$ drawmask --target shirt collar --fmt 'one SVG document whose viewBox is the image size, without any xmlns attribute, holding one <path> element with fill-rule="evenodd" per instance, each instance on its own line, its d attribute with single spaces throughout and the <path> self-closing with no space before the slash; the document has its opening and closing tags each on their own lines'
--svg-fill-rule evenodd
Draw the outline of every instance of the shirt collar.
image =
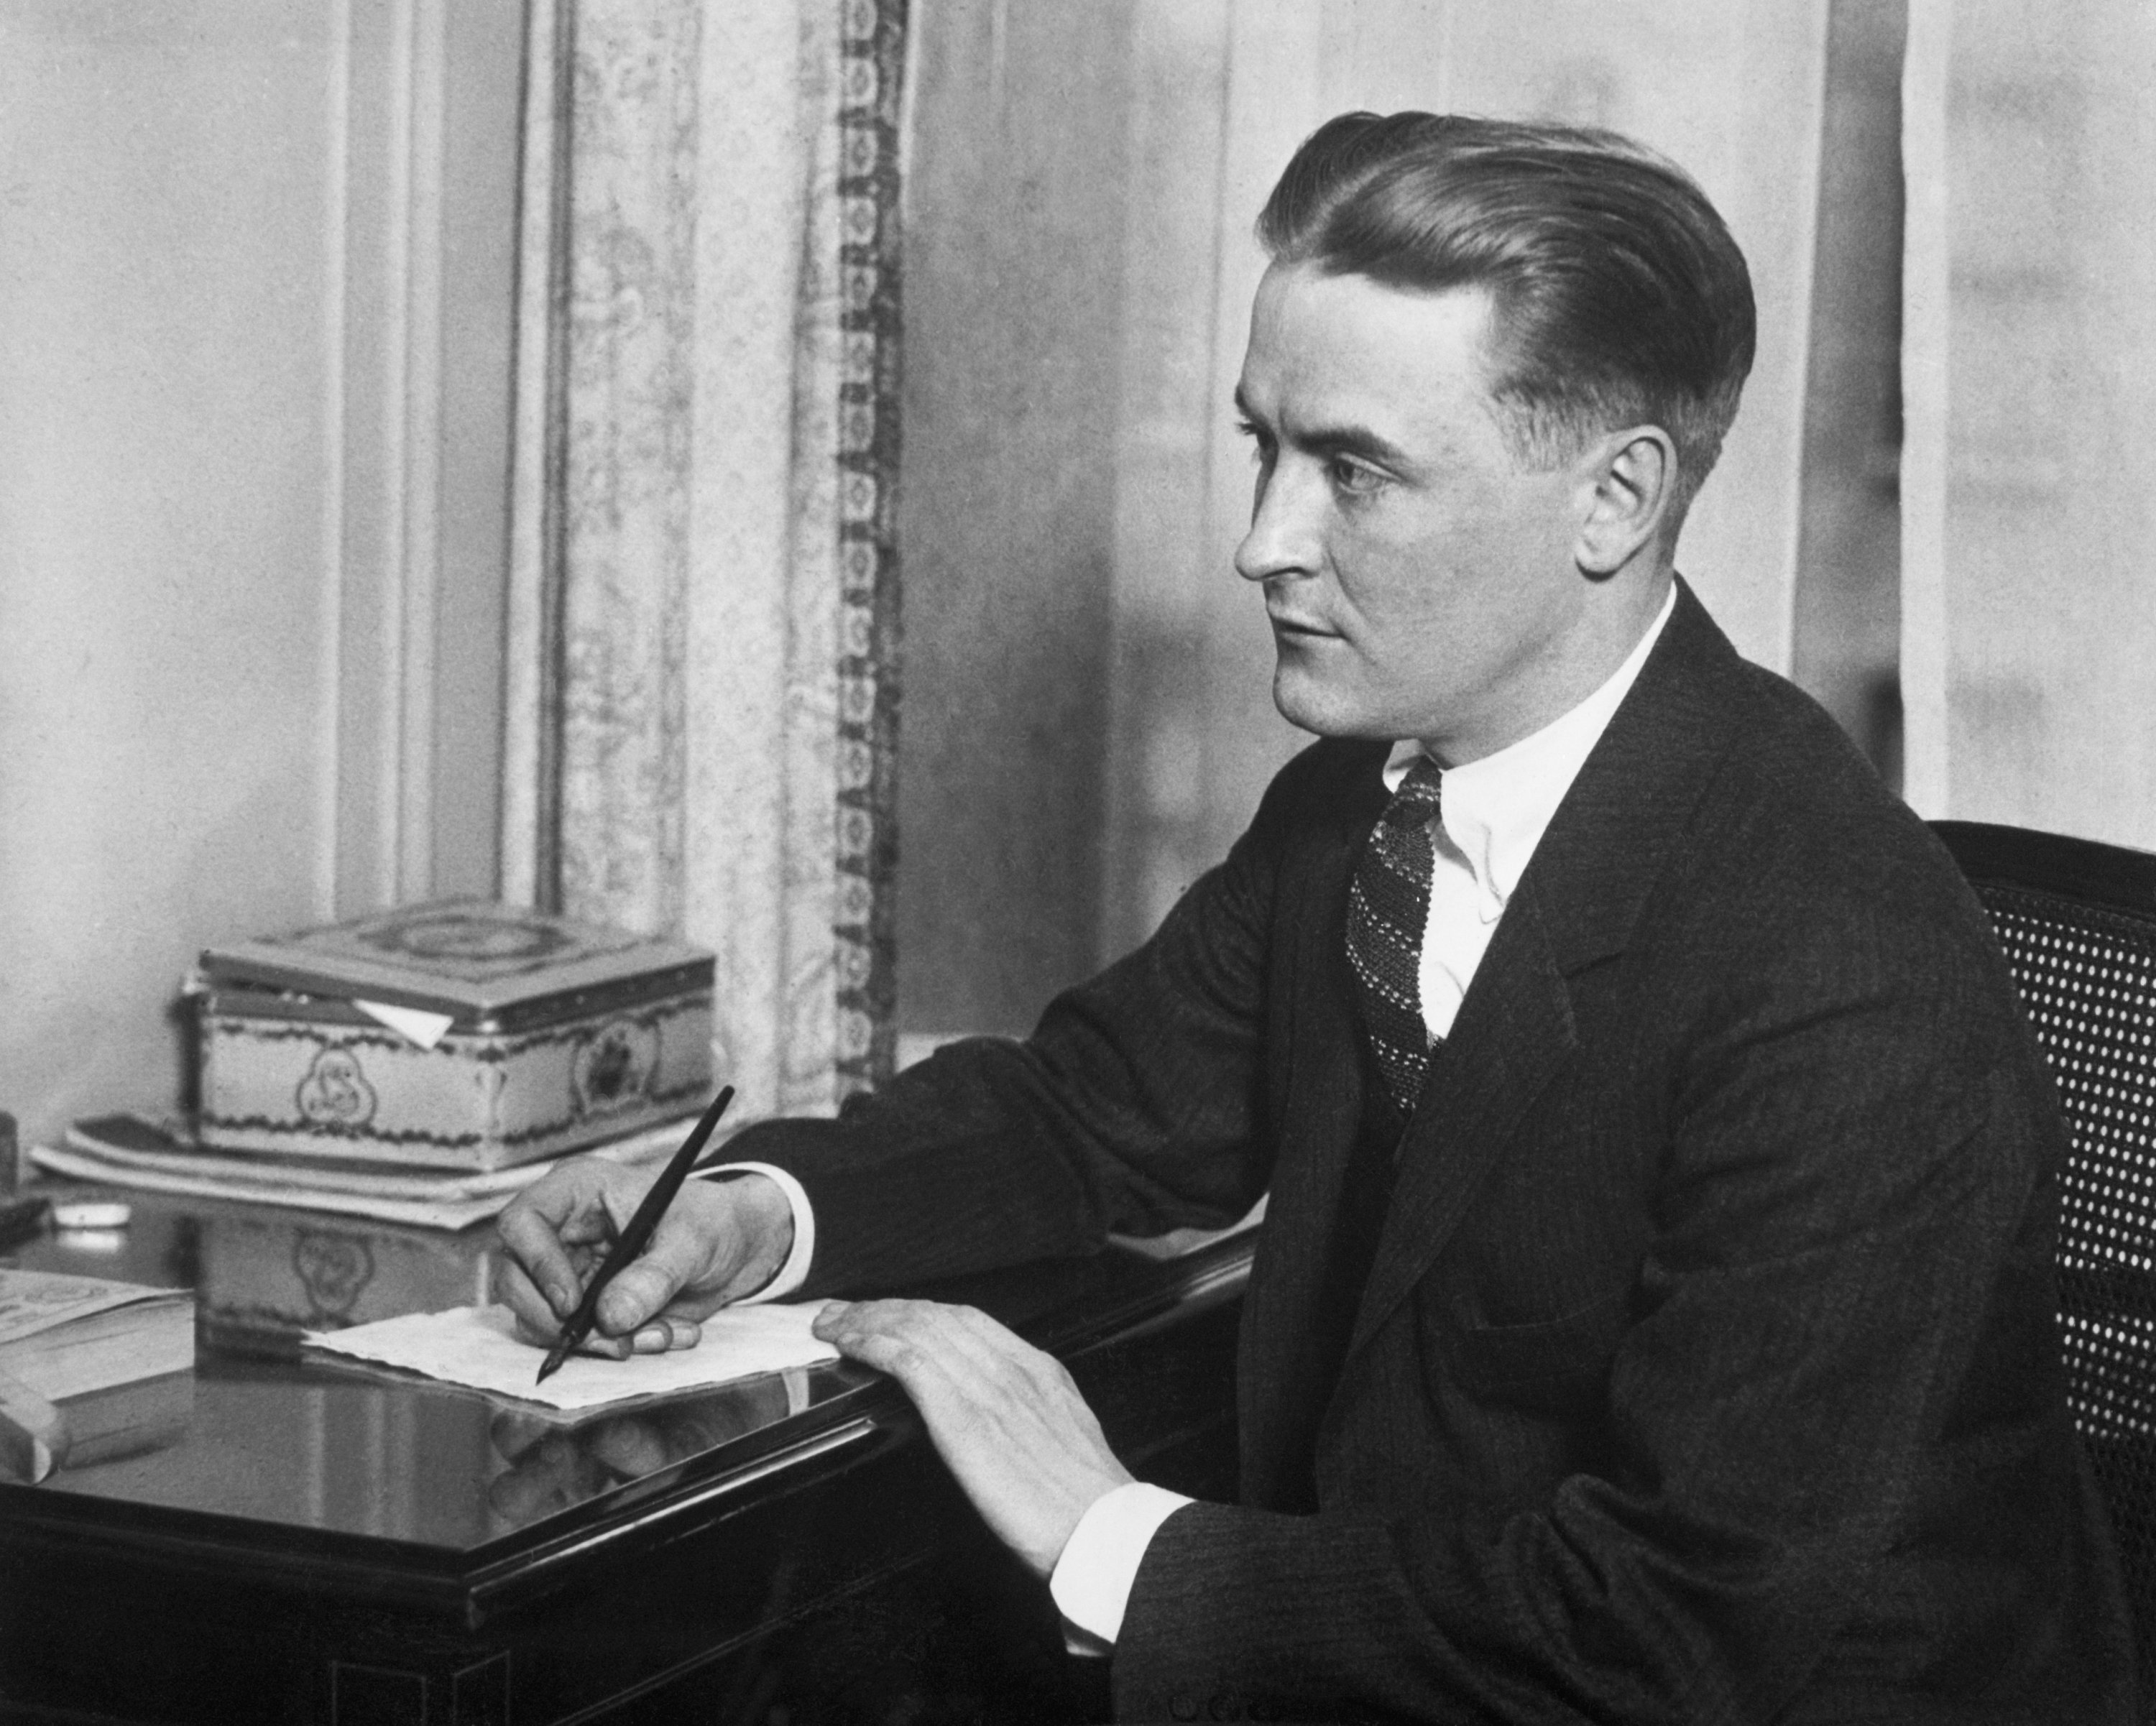
<svg viewBox="0 0 2156 1726">
<path fill-rule="evenodd" d="M 1473 874 L 1478 911 L 1486 924 L 1497 920 L 1570 786 L 1637 677 L 1675 607 L 1674 583 L 1656 617 L 1615 673 L 1585 699 L 1544 728 L 1487 756 L 1442 772 L 1440 819 L 1446 846 Z M 1383 776 L 1389 791 L 1396 791 L 1414 761 L 1424 753 L 1420 743 L 1410 738 L 1394 744 Z"/>
</svg>

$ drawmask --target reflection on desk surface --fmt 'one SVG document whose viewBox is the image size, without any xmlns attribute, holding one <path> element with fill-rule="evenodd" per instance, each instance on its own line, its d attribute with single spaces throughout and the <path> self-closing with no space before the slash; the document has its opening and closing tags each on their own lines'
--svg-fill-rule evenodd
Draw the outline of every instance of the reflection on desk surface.
<svg viewBox="0 0 2156 1726">
<path fill-rule="evenodd" d="M 201 1344 L 190 1417 L 168 1443 L 135 1454 L 62 1470 L 34 1491 L 192 1511 L 288 1528 L 378 1537 L 459 1553 L 799 1416 L 870 1380 L 864 1370 L 839 1364 L 737 1383 L 635 1413 L 572 1422 L 528 1421 L 473 1394 L 429 1385 L 359 1379 L 292 1359 L 299 1333 L 482 1298 L 497 1246 L 489 1228 L 455 1236 L 290 1212 L 133 1195 L 134 1220 L 122 1239 L 78 1240 L 62 1232 L 19 1246 L 0 1262 L 198 1288 Z"/>
<path fill-rule="evenodd" d="M 120 1230 L 57 1230 L 17 1245 L 0 1262 L 196 1289 L 201 1339 L 230 1353 L 296 1355 L 301 1334 L 485 1300 L 500 1250 L 493 1230 L 484 1227 L 454 1233 L 249 1204 L 130 1193 L 131 1224 Z"/>
<path fill-rule="evenodd" d="M 280 1525 L 382 1538 L 460 1552 L 759 1432 L 865 1382 L 860 1369 L 836 1366 L 752 1380 L 653 1408 L 567 1425 L 505 1411 L 479 1396 L 426 1385 L 367 1382 L 311 1366 L 207 1356 L 198 1370 L 193 1419 L 179 1441 L 158 1450 L 56 1474 L 37 1490 L 86 1495 Z"/>
<path fill-rule="evenodd" d="M 805 1409 L 813 1402 L 812 1369 L 798 1368 L 629 1412 L 615 1412 L 567 1426 L 557 1419 L 506 1410 L 494 1413 L 488 1435 L 498 1464 L 486 1493 L 497 1529 L 520 1528 L 743 1437 Z"/>
</svg>

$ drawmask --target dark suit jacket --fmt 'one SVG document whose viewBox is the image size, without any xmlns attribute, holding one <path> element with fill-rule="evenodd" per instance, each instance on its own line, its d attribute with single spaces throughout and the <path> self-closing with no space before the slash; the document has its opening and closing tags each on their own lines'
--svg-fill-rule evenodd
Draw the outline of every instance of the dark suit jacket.
<svg viewBox="0 0 2156 1726">
<path fill-rule="evenodd" d="M 1140 1568 L 1113 1665 L 1123 1716 L 1650 1721 L 2054 1720 L 2079 1725 L 2130 1717 L 2130 1641 L 2101 1509 L 2064 1411 L 2051 1265 L 2061 1125 L 1985 921 L 1946 856 L 1804 696 L 1739 659 L 1688 592 L 1557 815 L 1507 909 L 1408 1130 L 1343 1366 L 1334 1373 L 1318 1319 L 1365 1094 L 1342 920 L 1349 870 L 1383 802 L 1380 745 L 1319 742 L 1281 772 L 1230 858 L 1191 890 L 1145 948 L 1055 1003 L 1032 1039 L 950 1048 L 833 1123 L 773 1125 L 739 1144 L 798 1170 L 819 1220 L 816 1286 L 875 1289 L 922 1275 L 1095 1246 L 1103 1232 L 1228 1220 L 1271 1191 L 1241 1329 L 1242 1504 L 1190 1506 L 1164 1524 Z"/>
</svg>

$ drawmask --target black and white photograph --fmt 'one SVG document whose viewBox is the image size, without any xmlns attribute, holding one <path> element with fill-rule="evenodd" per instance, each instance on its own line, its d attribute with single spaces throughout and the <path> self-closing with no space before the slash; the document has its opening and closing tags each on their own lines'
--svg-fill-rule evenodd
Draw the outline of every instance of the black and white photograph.
<svg viewBox="0 0 2156 1726">
<path fill-rule="evenodd" d="M 74 1726 L 1125 1726 L 1225 1720 L 1476 1726 L 2143 1726 L 2156 1698 L 2156 8 L 2118 0 L 0 0 L 0 1723 Z"/>
</svg>

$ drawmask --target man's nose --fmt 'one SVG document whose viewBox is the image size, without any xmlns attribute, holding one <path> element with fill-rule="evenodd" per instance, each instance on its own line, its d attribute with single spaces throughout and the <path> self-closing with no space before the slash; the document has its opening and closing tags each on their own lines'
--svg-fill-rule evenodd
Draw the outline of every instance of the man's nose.
<svg viewBox="0 0 2156 1726">
<path fill-rule="evenodd" d="M 1256 484 L 1251 525 L 1237 549 L 1234 562 L 1240 576 L 1256 582 L 1278 576 L 1313 573 L 1322 556 L 1322 536 L 1320 526 L 1324 500 L 1322 477 L 1301 470 L 1301 465 L 1282 458 Z"/>
</svg>

